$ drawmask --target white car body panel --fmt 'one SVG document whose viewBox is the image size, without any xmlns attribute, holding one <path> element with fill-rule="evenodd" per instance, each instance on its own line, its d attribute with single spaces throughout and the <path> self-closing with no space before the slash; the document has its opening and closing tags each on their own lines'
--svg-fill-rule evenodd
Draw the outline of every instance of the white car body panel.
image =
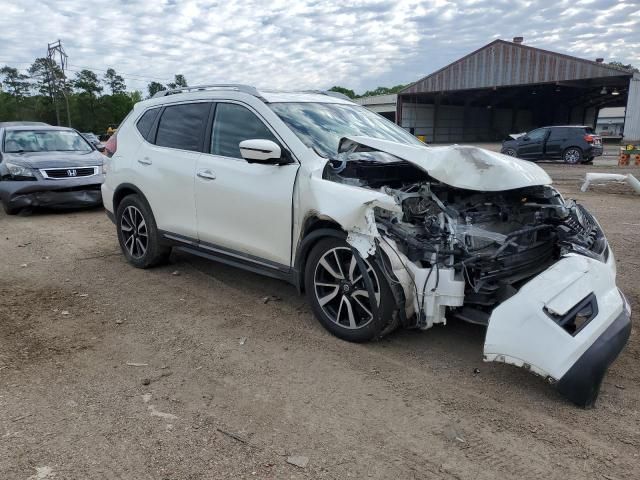
<svg viewBox="0 0 640 480">
<path fill-rule="evenodd" d="M 616 286 L 613 254 L 607 264 L 582 256 L 572 254 L 563 258 L 523 286 L 518 293 L 495 308 L 490 318 L 484 345 L 484 361 L 497 361 L 528 368 L 540 375 L 555 381 L 561 378 L 580 357 L 622 312 L 623 302 Z M 590 293 L 596 294 L 598 305 L 598 315 L 573 337 L 544 313 L 544 307 L 562 315 Z"/>
<path fill-rule="evenodd" d="M 502 191 L 537 185 L 548 185 L 553 182 L 545 171 L 534 163 L 522 160 L 473 146 L 462 146 L 458 145 L 435 147 L 425 147 L 405 145 L 390 141 L 365 137 L 345 137 L 354 142 L 394 155 L 419 167 L 436 179 L 453 187 L 479 191 Z"/>
<path fill-rule="evenodd" d="M 292 195 L 298 164 L 284 165 L 280 167 L 257 163 L 248 163 L 241 159 L 202 154 L 198 161 L 195 182 L 195 200 L 197 211 L 197 229 L 200 240 L 271 261 L 286 266 L 290 265 L 291 245 Z M 216 179 L 201 178 L 201 172 L 210 172 Z"/>
</svg>

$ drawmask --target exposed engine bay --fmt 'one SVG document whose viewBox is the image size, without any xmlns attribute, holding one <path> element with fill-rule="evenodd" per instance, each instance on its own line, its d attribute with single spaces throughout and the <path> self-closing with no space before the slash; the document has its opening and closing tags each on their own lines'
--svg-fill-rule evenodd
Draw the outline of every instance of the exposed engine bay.
<svg viewBox="0 0 640 480">
<path fill-rule="evenodd" d="M 326 165 L 322 178 L 336 182 L 380 191 L 392 197 L 401 208 L 402 213 L 389 211 L 378 207 L 374 209 L 375 222 L 380 236 L 377 246 L 387 254 L 382 266 L 396 292 L 396 298 L 405 304 L 402 322 L 407 327 L 429 328 L 435 323 L 444 323 L 448 314 L 466 321 L 486 325 L 494 308 L 518 292 L 520 287 L 568 253 L 576 253 L 603 261 L 608 254 L 607 242 L 595 219 L 581 206 L 572 201 L 565 201 L 555 189 L 547 184 L 501 191 L 486 192 L 453 187 L 437 180 L 418 167 L 396 156 L 358 144 L 351 144 Z M 412 285 L 401 293 L 399 284 Z"/>
</svg>

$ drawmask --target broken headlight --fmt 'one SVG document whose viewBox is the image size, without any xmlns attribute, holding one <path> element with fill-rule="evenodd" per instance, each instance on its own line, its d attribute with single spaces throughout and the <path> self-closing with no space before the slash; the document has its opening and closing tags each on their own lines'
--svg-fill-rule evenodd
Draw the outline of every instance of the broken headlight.
<svg viewBox="0 0 640 480">
<path fill-rule="evenodd" d="M 7 162 L 5 165 L 12 180 L 35 180 L 35 175 L 34 170 L 28 167 L 23 166 L 14 164 Z"/>
</svg>

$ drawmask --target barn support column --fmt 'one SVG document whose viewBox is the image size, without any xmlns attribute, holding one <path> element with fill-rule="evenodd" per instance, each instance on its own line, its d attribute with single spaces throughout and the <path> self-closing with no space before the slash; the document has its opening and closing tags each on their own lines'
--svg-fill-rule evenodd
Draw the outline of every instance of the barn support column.
<svg viewBox="0 0 640 480">
<path fill-rule="evenodd" d="M 470 123 L 470 109 L 471 101 L 468 97 L 464 102 L 463 111 L 463 120 L 462 137 L 461 141 L 465 142 L 469 141 L 468 134 Z"/>
<path fill-rule="evenodd" d="M 437 129 L 439 108 L 441 100 L 441 95 L 437 94 L 436 94 L 434 102 L 433 120 L 432 139 L 432 143 L 435 143 L 437 141 L 436 137 L 436 133 Z"/>
<path fill-rule="evenodd" d="M 630 80 L 627 104 L 625 113 L 624 136 L 625 143 L 640 143 L 640 73 L 634 73 L 633 77 Z"/>
</svg>

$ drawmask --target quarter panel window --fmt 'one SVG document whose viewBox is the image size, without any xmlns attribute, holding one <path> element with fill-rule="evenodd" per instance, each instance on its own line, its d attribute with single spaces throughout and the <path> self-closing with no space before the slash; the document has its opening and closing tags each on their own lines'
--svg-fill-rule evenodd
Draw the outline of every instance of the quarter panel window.
<svg viewBox="0 0 640 480">
<path fill-rule="evenodd" d="M 235 158 L 242 158 L 239 147 L 239 142 L 250 139 L 260 139 L 271 140 L 280 145 L 280 143 L 273 134 L 259 118 L 252 112 L 246 108 L 240 105 L 229 103 L 217 103 L 211 143 L 210 153 L 217 155 Z"/>
<path fill-rule="evenodd" d="M 136 127 L 142 136 L 149 142 L 149 135 L 152 127 L 161 108 L 154 108 L 146 111 L 136 123 Z"/>
<path fill-rule="evenodd" d="M 211 105 L 210 103 L 193 103 L 189 104 L 172 105 L 165 108 L 159 121 L 155 144 L 161 146 L 192 151 L 201 151 L 201 147 Z"/>
</svg>

